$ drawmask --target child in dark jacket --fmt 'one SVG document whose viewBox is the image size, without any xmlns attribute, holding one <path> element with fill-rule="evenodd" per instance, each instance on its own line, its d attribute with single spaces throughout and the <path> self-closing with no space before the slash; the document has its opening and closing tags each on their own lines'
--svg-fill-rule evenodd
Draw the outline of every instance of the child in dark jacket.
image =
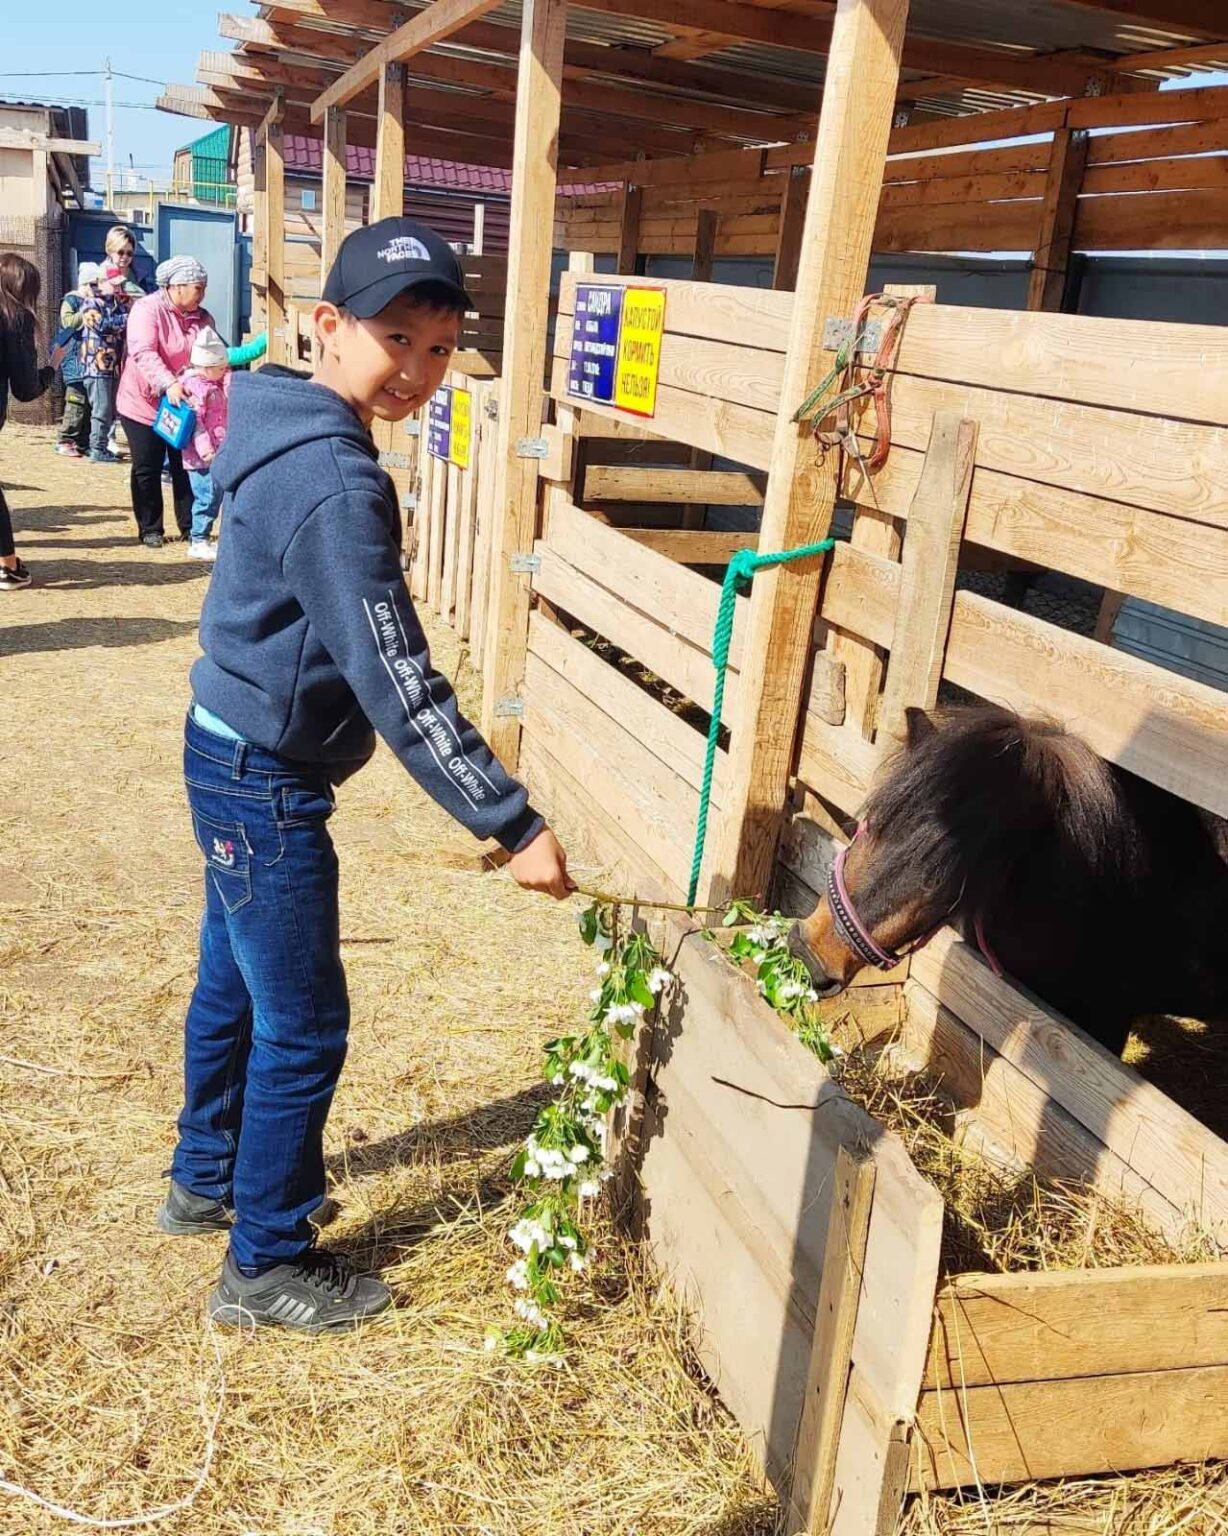
<svg viewBox="0 0 1228 1536">
<path fill-rule="evenodd" d="M 117 463 L 119 458 L 110 448 L 110 437 L 116 414 L 116 396 L 124 349 L 125 332 L 132 301 L 126 289 L 127 280 L 119 266 L 107 265 L 99 273 L 96 294 L 82 305 L 83 324 L 79 345 L 81 373 L 89 399 L 91 415 L 89 458 L 93 463 Z"/>
<path fill-rule="evenodd" d="M 13 252 L 0 253 L 0 430 L 5 424 L 10 393 L 19 401 L 32 401 L 44 393 L 54 378 L 63 353 L 54 353 L 50 366 L 40 367 L 36 359 L 34 313 L 41 289 L 40 273 L 32 264 Z M 31 575 L 16 554 L 10 512 L 0 487 L 0 592 L 12 591 L 31 585 Z"/>
<path fill-rule="evenodd" d="M 185 746 L 187 796 L 206 873 L 198 978 L 185 1025 L 185 1101 L 160 1228 L 174 1235 L 230 1228 L 229 1250 L 208 1310 L 216 1321 L 320 1330 L 350 1326 L 391 1304 L 388 1286 L 313 1244 L 324 1201 L 323 1129 L 346 1052 L 349 1007 L 340 953 L 337 860 L 327 828 L 338 785 L 369 761 L 377 730 L 417 782 L 476 836 L 498 838 L 520 885 L 563 899 L 572 888 L 561 846 L 475 728 L 459 714 L 453 688 L 434 668 L 400 568 L 400 515 L 392 482 L 379 465 L 370 422 L 403 420 L 430 399 L 449 365 L 468 300 L 456 256 L 437 234 L 410 220 L 388 218 L 346 238 L 313 315 L 320 358 L 311 378 L 275 366 L 233 379 L 229 433 L 211 468 L 226 496 L 227 524 L 204 607 Z"/>
</svg>

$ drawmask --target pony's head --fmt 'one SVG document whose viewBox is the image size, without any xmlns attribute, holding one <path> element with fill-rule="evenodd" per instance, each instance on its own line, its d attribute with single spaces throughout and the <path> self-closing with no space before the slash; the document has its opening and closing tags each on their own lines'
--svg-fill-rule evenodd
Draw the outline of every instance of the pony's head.
<svg viewBox="0 0 1228 1536">
<path fill-rule="evenodd" d="M 937 712 L 907 711 L 907 739 L 866 801 L 858 835 L 838 858 L 816 910 L 793 928 L 789 943 L 808 968 L 821 995 L 836 995 L 868 964 L 888 969 L 948 921 L 968 932 L 994 930 L 996 915 L 1022 891 L 1065 899 L 1107 878 L 1136 879 L 1137 842 L 1130 836 L 1131 821 L 1112 772 L 1086 743 L 1055 725 L 992 705 Z"/>
</svg>

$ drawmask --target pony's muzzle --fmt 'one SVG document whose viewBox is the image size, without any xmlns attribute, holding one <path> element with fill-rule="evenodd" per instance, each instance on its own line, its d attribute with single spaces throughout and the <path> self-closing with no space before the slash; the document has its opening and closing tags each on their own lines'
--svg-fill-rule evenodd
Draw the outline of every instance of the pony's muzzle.
<svg viewBox="0 0 1228 1536">
<path fill-rule="evenodd" d="M 810 946 L 803 935 L 801 923 L 795 922 L 789 932 L 787 942 L 789 951 L 805 968 L 818 995 L 822 998 L 834 997 L 844 990 L 845 984 L 841 979 L 830 975 L 817 954 Z"/>
</svg>

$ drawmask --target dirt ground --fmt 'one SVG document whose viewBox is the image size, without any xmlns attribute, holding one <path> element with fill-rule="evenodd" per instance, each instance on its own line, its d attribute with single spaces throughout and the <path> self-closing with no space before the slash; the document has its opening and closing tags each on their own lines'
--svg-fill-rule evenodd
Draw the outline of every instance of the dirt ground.
<svg viewBox="0 0 1228 1536">
<path fill-rule="evenodd" d="M 0 475 L 36 587 L 0 599 L 0 1477 L 97 1519 L 130 1517 L 196 1494 L 193 1505 L 154 1528 L 194 1536 L 398 1536 L 402 1533 L 749 1533 L 770 1528 L 772 1514 L 736 1435 L 688 1370 L 678 1317 L 644 1285 L 612 1233 L 576 1302 L 571 1363 L 560 1373 L 515 1366 L 482 1350 L 486 1328 L 509 1318 L 504 1231 L 509 1155 L 540 1103 L 537 1045 L 580 1014 L 590 961 L 568 911 L 519 892 L 506 876 L 440 865 L 436 850 L 465 839 L 384 753 L 343 791 L 333 827 L 343 867 L 343 934 L 354 1008 L 351 1053 L 328 1133 L 328 1157 L 343 1215 L 329 1239 L 384 1272 L 396 1291 L 395 1312 L 354 1338 L 207 1335 L 202 1309 L 221 1262 L 224 1238 L 165 1239 L 151 1225 L 173 1144 L 184 1010 L 193 980 L 202 873 L 179 782 L 181 728 L 207 570 L 177 544 L 152 552 L 135 543 L 124 470 L 55 458 L 48 430 L 11 427 L 0 436 Z M 0 1486 L 0 1534 L 37 1536 L 66 1526 Z M 436 653 L 446 671 L 458 665 L 457 644 L 444 630 Z"/>
</svg>

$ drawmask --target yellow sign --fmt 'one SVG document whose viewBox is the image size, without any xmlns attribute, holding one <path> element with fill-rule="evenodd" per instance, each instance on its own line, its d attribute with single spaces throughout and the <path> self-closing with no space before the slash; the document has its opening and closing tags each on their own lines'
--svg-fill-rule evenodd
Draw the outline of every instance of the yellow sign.
<svg viewBox="0 0 1228 1536">
<path fill-rule="evenodd" d="M 624 291 L 615 370 L 615 407 L 650 418 L 655 412 L 666 294 L 664 290 L 628 287 Z"/>
<path fill-rule="evenodd" d="M 472 422 L 472 396 L 470 391 L 454 386 L 451 391 L 451 433 L 449 461 L 459 468 L 467 470 L 470 466 Z"/>
</svg>

